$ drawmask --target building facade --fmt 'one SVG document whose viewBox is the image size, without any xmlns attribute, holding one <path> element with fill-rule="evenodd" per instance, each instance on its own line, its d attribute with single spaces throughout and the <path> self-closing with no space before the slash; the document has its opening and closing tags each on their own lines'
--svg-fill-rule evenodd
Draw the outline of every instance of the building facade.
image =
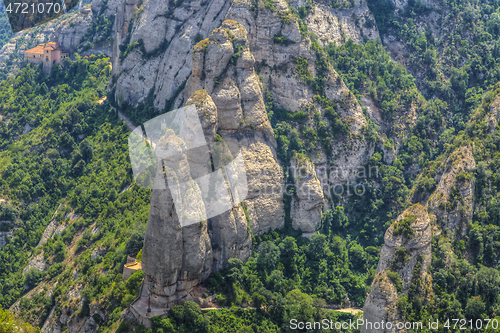
<svg viewBox="0 0 500 333">
<path fill-rule="evenodd" d="M 63 59 L 70 55 L 62 49 L 58 43 L 52 42 L 46 43 L 40 44 L 34 48 L 24 51 L 24 61 L 30 63 L 36 64 L 43 63 L 43 69 L 44 73 L 49 74 L 54 64 L 60 64 Z"/>
</svg>

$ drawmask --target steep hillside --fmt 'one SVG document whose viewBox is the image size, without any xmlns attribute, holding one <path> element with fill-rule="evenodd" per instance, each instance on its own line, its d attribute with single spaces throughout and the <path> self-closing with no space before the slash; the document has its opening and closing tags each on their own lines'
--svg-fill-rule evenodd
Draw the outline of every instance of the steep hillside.
<svg viewBox="0 0 500 333">
<path fill-rule="evenodd" d="M 427 98 L 436 97 L 448 103 L 451 114 L 445 119 L 449 126 L 459 130 L 463 130 L 471 112 L 478 106 L 484 93 L 493 88 L 500 78 L 498 70 L 498 57 L 499 47 L 498 43 L 500 18 L 496 1 L 418 1 L 372 0 L 367 3 L 376 19 L 384 43 L 394 59 L 404 65 L 415 77 L 419 87 Z"/>
<path fill-rule="evenodd" d="M 500 274 L 495 268 L 498 262 L 500 229 L 495 214 L 489 215 L 496 206 L 496 200 L 488 189 L 491 185 L 492 169 L 496 168 L 495 156 L 498 148 L 498 127 L 494 130 L 488 130 L 487 120 L 495 116 L 500 88 L 486 94 L 481 105 L 467 125 L 467 130 L 461 132 L 447 147 L 445 153 L 427 166 L 419 177 L 412 193 L 413 200 L 423 203 L 425 207 L 418 203 L 405 211 L 407 217 L 400 216 L 386 232 L 385 244 L 381 253 L 376 277 L 371 286 L 371 291 L 364 308 L 364 318 L 375 323 L 381 318 L 394 322 L 419 321 L 425 322 L 428 318 L 439 318 L 441 325 L 454 316 L 475 320 L 482 316 L 495 317 L 500 303 L 492 293 L 496 292 Z M 403 240 L 408 239 L 407 243 L 394 241 L 395 231 Z M 380 332 L 391 332 L 391 329 L 381 329 Z M 412 243 L 421 244 L 416 247 Z M 488 249 L 486 256 L 485 245 Z"/>
<path fill-rule="evenodd" d="M 13 236 L 1 250 L 2 270 L 0 276 L 2 287 L 2 305 L 9 306 L 17 300 L 15 307 L 25 319 L 40 327 L 51 308 L 52 300 L 39 291 L 48 286 L 51 291 L 48 297 L 59 295 L 68 296 L 65 291 L 69 287 L 62 282 L 55 291 L 55 277 L 60 277 L 69 263 L 75 264 L 75 251 L 82 261 L 81 253 L 92 236 L 100 237 L 98 231 L 104 227 L 91 228 L 94 219 L 103 213 L 107 200 L 114 201 L 125 196 L 118 193 L 130 182 L 128 170 L 115 167 L 127 160 L 126 146 L 116 144 L 120 140 L 126 140 L 126 130 L 109 109 L 95 102 L 104 95 L 110 72 L 109 58 L 94 57 L 66 63 L 65 70 L 54 70 L 52 76 L 45 76 L 40 68 L 24 68 L 17 77 L 2 82 L 2 171 L 3 217 L 10 219 Z M 37 286 L 38 293 L 30 293 L 21 303 L 18 296 Z M 47 226 L 56 232 L 47 231 L 44 240 L 40 241 Z M 147 213 L 147 200 L 142 204 Z M 36 302 L 27 301 L 32 295 Z M 105 168 L 102 161 L 110 161 Z M 91 229 L 83 233 L 84 226 Z M 85 218 L 76 219 L 83 214 Z M 134 203 L 139 204 L 136 197 Z"/>
</svg>

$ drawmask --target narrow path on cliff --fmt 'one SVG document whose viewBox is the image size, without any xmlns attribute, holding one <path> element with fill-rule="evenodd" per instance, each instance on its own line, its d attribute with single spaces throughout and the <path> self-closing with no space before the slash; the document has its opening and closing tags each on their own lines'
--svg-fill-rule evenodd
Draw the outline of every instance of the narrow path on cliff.
<svg viewBox="0 0 500 333">
<path fill-rule="evenodd" d="M 119 119 L 122 119 L 126 124 L 128 128 L 132 131 L 138 126 L 135 126 L 129 118 L 121 112 L 119 111 L 117 111 Z"/>
</svg>

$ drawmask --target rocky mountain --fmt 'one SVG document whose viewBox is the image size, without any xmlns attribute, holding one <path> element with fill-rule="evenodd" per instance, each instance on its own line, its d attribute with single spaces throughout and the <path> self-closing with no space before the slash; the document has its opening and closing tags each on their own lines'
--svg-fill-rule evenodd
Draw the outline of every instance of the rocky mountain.
<svg viewBox="0 0 500 333">
<path fill-rule="evenodd" d="M 150 53 L 161 44 L 150 45 L 146 42 L 139 42 L 142 46 L 129 51 L 123 62 L 114 64 L 117 102 L 139 103 L 134 94 L 145 96 L 151 81 L 154 85 L 154 106 L 164 107 L 163 100 L 172 100 L 172 106 L 193 102 L 200 107 L 199 114 L 211 119 L 204 127 L 208 142 L 214 142 L 216 132 L 224 141 L 231 141 L 243 154 L 248 178 L 249 194 L 241 206 L 206 222 L 208 230 L 191 227 L 180 228 L 178 222 L 161 219 L 155 224 L 149 223 L 145 238 L 144 267 L 149 290 L 152 295 L 166 297 L 163 302 L 179 301 L 179 294 L 188 296 L 190 291 L 213 270 L 224 268 L 229 258 L 247 259 L 250 254 L 250 230 L 255 236 L 284 226 L 285 216 L 282 198 L 285 183 L 282 167 L 276 153 L 277 144 L 265 109 L 263 91 L 265 85 L 272 94 L 276 103 L 293 112 L 300 112 L 305 104 L 311 104 L 314 92 L 294 74 L 295 58 L 302 58 L 314 63 L 316 56 L 308 47 L 309 40 L 301 38 L 299 24 L 286 12 L 289 6 L 284 2 L 275 4 L 276 12 L 260 8 L 251 9 L 252 3 L 235 2 L 226 10 L 221 26 L 210 33 L 209 38 L 199 41 L 189 53 L 193 57 L 169 57 L 173 49 L 180 55 L 183 51 L 177 47 L 178 38 L 195 38 L 207 23 L 187 20 L 178 30 L 179 37 L 173 34 L 164 55 L 145 60 L 143 51 Z M 305 168 L 308 175 L 296 174 L 295 183 L 299 192 L 293 200 L 291 214 L 294 228 L 311 233 L 317 230 L 320 219 L 324 196 L 311 161 L 305 158 L 295 158 L 290 167 L 299 171 Z M 366 122 L 358 105 L 332 69 L 326 71 L 325 95 L 332 100 L 344 103 L 343 118 L 349 120 L 351 133 L 360 135 L 360 129 Z M 130 42 L 145 40 L 148 29 L 153 29 L 151 21 L 141 15 L 151 15 L 145 10 L 144 14 L 139 14 L 132 23 Z M 366 154 L 367 147 L 360 138 L 346 140 L 345 145 L 357 145 L 357 151 L 351 158 L 350 164 L 359 163 L 359 155 Z M 166 87 L 163 82 L 173 84 L 169 77 L 174 70 L 184 88 L 176 97 L 175 92 L 179 87 Z M 172 209 L 158 203 L 153 206 L 150 221 L 157 221 L 154 217 Z M 183 239 L 183 247 L 172 241 L 170 250 L 162 245 L 164 239 Z M 189 7 L 174 9 L 174 17 L 181 9 L 204 13 L 203 8 L 198 8 L 191 3 Z M 153 197 L 169 202 L 169 194 L 153 193 Z M 262 80 L 255 71 L 256 64 L 268 63 L 261 71 Z M 275 43 L 273 37 L 279 35 L 286 39 L 286 43 Z M 144 90 L 139 92 L 129 89 L 125 82 Z M 142 85 L 132 84 L 133 80 L 142 76 Z M 317 166 L 326 162 L 324 156 L 316 160 Z M 157 233 L 161 225 L 165 225 L 165 233 Z M 149 66 L 145 73 L 139 66 Z M 158 5 L 144 3 L 145 8 Z M 283 15 L 288 15 L 289 22 L 283 19 Z M 190 72 L 183 69 L 191 64 Z M 313 73 L 317 70 L 311 65 L 310 69 Z M 190 74 L 185 80 L 182 73 Z M 313 113 L 308 116 L 312 124 Z M 280 71 L 271 70 L 275 65 Z M 164 254 L 157 254 L 159 247 Z M 162 66 L 154 70 L 150 66 Z M 300 90 L 300 96 L 292 93 Z M 184 248 L 176 255 L 171 254 Z M 207 4 L 208 8 L 217 4 Z M 198 31 L 193 26 L 202 27 Z M 180 58 L 185 62 L 179 65 Z M 166 26 L 171 27 L 167 19 Z"/>
<path fill-rule="evenodd" d="M 429 286 L 431 278 L 427 272 L 431 259 L 431 247 L 432 229 L 431 218 L 425 208 L 419 204 L 415 204 L 403 212 L 386 232 L 384 245 L 380 254 L 380 258 L 370 292 L 363 309 L 363 319 L 373 324 L 383 321 L 388 322 L 402 322 L 397 306 L 398 294 L 407 294 L 414 274 L 422 275 L 423 283 Z M 392 332 L 392 329 L 373 328 L 364 326 L 361 332 Z"/>
</svg>

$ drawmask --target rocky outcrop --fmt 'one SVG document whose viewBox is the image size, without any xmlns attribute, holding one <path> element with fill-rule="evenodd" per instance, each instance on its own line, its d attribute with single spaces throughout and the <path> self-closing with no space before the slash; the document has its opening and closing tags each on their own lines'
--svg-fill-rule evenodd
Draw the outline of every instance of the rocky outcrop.
<svg viewBox="0 0 500 333">
<path fill-rule="evenodd" d="M 331 2 L 323 1 L 313 2 L 310 9 L 304 19 L 307 24 L 309 30 L 316 34 L 320 43 L 325 47 L 329 43 L 343 44 L 350 39 L 357 43 L 361 43 L 368 39 L 379 38 L 378 30 L 376 26 L 374 17 L 369 10 L 366 0 L 356 0 L 353 5 L 348 8 L 332 8 Z M 299 0 L 294 5 L 296 8 L 307 5 L 305 0 Z"/>
<path fill-rule="evenodd" d="M 211 240 L 213 261 L 212 270 L 215 271 L 223 268 L 229 258 L 239 258 L 246 261 L 251 252 L 251 238 L 249 221 L 247 221 L 246 204 L 235 206 L 230 210 L 209 219 L 208 224 L 209 235 Z M 225 141 L 215 143 L 215 135 L 218 130 L 219 118 L 218 109 L 214 102 L 205 89 L 200 89 L 192 94 L 192 95 L 187 101 L 188 106 L 195 103 L 204 133 L 206 139 L 212 152 L 214 169 L 223 168 L 226 163 L 233 159 L 231 152 Z"/>
<path fill-rule="evenodd" d="M 391 1 L 394 5 L 396 9 L 405 10 L 408 5 L 408 0 L 391 0 Z M 429 7 L 439 8 L 439 4 L 440 5 L 437 1 L 433 0 L 422 0 L 422 5 Z"/>
<path fill-rule="evenodd" d="M 185 166 L 194 161 L 199 165 L 207 165 L 210 161 L 214 170 L 221 168 L 239 155 L 243 158 L 248 186 L 248 194 L 245 201 L 220 214 L 192 225 L 182 226 L 171 195 L 179 196 L 181 193 L 170 193 L 169 184 L 164 185 L 165 189 L 153 189 L 150 212 L 143 251 L 143 266 L 146 278 L 146 286 L 153 296 L 157 306 L 169 307 L 177 302 L 189 299 L 190 291 L 213 270 L 223 269 L 229 258 L 247 259 L 251 252 L 251 232 L 258 234 L 284 225 L 284 215 L 281 191 L 267 191 L 269 184 L 276 185 L 283 184 L 283 172 L 276 159 L 274 136 L 265 111 L 261 89 L 258 78 L 253 69 L 253 57 L 248 50 L 242 51 L 238 60 L 230 63 L 234 53 L 232 38 L 243 46 L 246 42 L 246 32 L 243 26 L 233 21 L 226 21 L 220 29 L 215 29 L 209 40 L 203 41 L 194 51 L 193 73 L 188 81 L 184 93 L 188 104 L 195 105 L 212 158 L 203 157 L 200 153 L 186 155 L 186 164 L 181 157 L 163 164 L 167 173 L 177 170 L 176 177 L 166 177 L 170 180 L 189 181 L 191 171 Z M 200 198 L 197 205 L 190 208 L 189 212 L 208 217 L 208 208 Z M 208 70 L 212 62 L 217 63 L 216 69 Z M 163 178 L 161 173 L 155 181 L 161 182 Z M 194 197 L 195 193 L 183 197 Z M 225 199 L 220 194 L 218 200 Z M 204 77 L 202 72 L 209 72 Z"/>
<path fill-rule="evenodd" d="M 41 272 L 45 271 L 46 267 L 46 262 L 43 253 L 33 257 L 33 258 L 27 265 L 23 270 L 23 274 L 27 273 L 27 272 L 33 268 Z"/>
<path fill-rule="evenodd" d="M 282 226 L 284 215 L 282 200 L 282 190 L 284 186 L 283 172 L 276 158 L 276 142 L 265 109 L 260 81 L 254 70 L 254 57 L 248 49 L 247 40 L 247 32 L 243 25 L 231 20 L 226 20 L 220 28 L 213 31 L 210 38 L 197 44 L 193 52 L 193 72 L 187 83 L 184 93 L 187 97 L 202 88 L 210 96 L 217 110 L 216 123 L 217 132 L 227 142 L 231 142 L 230 151 L 234 157 L 240 149 L 244 159 L 249 192 L 245 201 L 246 208 L 250 218 L 251 229 L 256 235 Z M 233 41 L 235 45 L 244 48 L 235 56 Z M 209 143 L 214 140 L 209 138 Z"/>
<path fill-rule="evenodd" d="M 430 262 L 430 245 L 432 236 L 431 227 L 431 220 L 428 213 L 421 204 L 416 204 L 405 210 L 387 230 L 384 239 L 384 245 L 381 252 L 379 262 L 376 273 L 377 274 L 383 271 L 392 270 L 398 272 L 403 282 L 402 287 L 403 292 L 407 291 L 411 282 L 412 273 L 419 256 L 423 255 L 425 259 L 421 270 L 425 271 Z M 395 235 L 395 230 L 406 217 L 411 223 L 412 234 L 410 238 L 403 235 Z M 395 262 L 396 258 L 396 250 L 404 248 L 406 252 L 406 256 L 403 262 Z"/>
<path fill-rule="evenodd" d="M 438 224 L 442 227 L 442 230 L 449 230 L 453 235 L 457 232 L 463 236 L 467 231 L 467 226 L 470 222 L 472 218 L 474 207 L 474 198 L 475 182 L 473 173 L 476 167 L 475 161 L 473 155 L 473 146 L 465 146 L 459 148 L 450 155 L 442 165 L 442 174 L 436 189 L 427 202 L 429 212 L 436 215 Z"/>
<path fill-rule="evenodd" d="M 375 277 L 370 288 L 370 293 L 368 296 L 363 309 L 363 318 L 365 322 L 373 323 L 389 322 L 395 321 L 397 317 L 397 313 L 396 302 L 398 298 L 398 295 L 396 287 L 392 281 L 387 277 L 386 272 L 382 272 Z M 379 333 L 390 332 L 390 330 L 380 329 L 375 329 L 366 324 L 362 326 L 361 332 Z"/>
<path fill-rule="evenodd" d="M 144 271 L 146 286 L 153 296 L 153 302 L 159 306 L 166 306 L 186 295 L 188 291 L 209 275 L 211 270 L 212 258 L 210 239 L 208 235 L 206 221 L 201 221 L 197 224 L 181 227 L 180 219 L 176 212 L 170 189 L 161 170 L 155 180 L 156 184 L 163 183 L 163 188 L 159 188 L 153 190 L 151 197 L 149 218 L 144 241 L 142 265 Z M 192 191 L 184 197 L 200 195 L 198 187 L 193 187 Z M 179 176 L 189 179 L 188 170 L 181 168 Z M 205 207 L 197 206 L 200 211 Z M 195 200 L 198 204 L 203 201 Z"/>
<path fill-rule="evenodd" d="M 445 232 L 447 237 L 438 237 L 437 247 L 441 249 L 449 249 L 444 257 L 447 266 L 455 255 L 451 249 L 450 240 L 456 237 L 464 237 L 473 215 L 474 204 L 475 179 L 474 174 L 476 165 L 473 154 L 474 150 L 474 143 L 455 149 L 435 170 L 437 174 L 434 179 L 438 184 L 433 193 L 428 197 L 424 194 L 420 201 L 426 206 L 416 204 L 403 212 L 385 234 L 385 244 L 381 252 L 377 272 L 364 308 L 364 319 L 371 321 L 391 320 L 395 318 L 399 320 L 394 297 L 380 292 L 380 278 L 389 271 L 397 273 L 402 280 L 402 293 L 406 293 L 414 277 L 417 260 L 421 259 L 421 271 L 416 273 L 422 275 L 420 291 L 426 295 L 420 295 L 425 302 L 433 294 L 430 285 L 430 276 L 426 271 L 430 261 L 432 232 L 436 237 Z M 395 237 L 394 232 L 403 219 L 410 217 L 412 222 L 411 226 L 414 233 L 411 239 L 400 236 Z M 494 100 L 491 105 L 490 110 L 485 119 L 490 128 L 496 128 L 496 110 L 498 106 L 498 101 Z M 474 115 L 473 119 L 484 116 L 484 113 L 479 112 Z M 363 330 L 361 332 L 384 332 L 384 330 Z M 417 200 L 418 193 L 413 193 L 413 200 Z"/>
<path fill-rule="evenodd" d="M 309 234 L 315 232 L 321 221 L 322 208 L 324 201 L 324 197 L 320 182 L 316 176 L 315 168 L 311 161 L 306 157 L 295 156 L 292 160 L 291 168 L 294 173 L 295 186 L 297 195 L 292 198 L 292 206 L 291 211 L 292 225 L 294 229 L 301 229 L 304 233 Z"/>
<path fill-rule="evenodd" d="M 239 83 L 233 80 L 220 81 L 222 72 L 228 69 L 228 60 L 235 53 L 241 54 L 235 67 L 244 66 L 257 67 L 265 85 L 272 94 L 277 106 L 292 112 L 303 110 L 303 106 L 311 103 L 315 92 L 295 75 L 296 57 L 307 58 L 311 75 L 316 76 L 316 54 L 311 50 L 309 37 L 302 37 L 297 19 L 288 13 L 288 4 L 283 0 L 273 2 L 273 8 L 269 9 L 260 2 L 255 5 L 249 0 L 226 2 L 216 0 L 175 4 L 148 0 L 140 8 L 135 0 L 117 6 L 115 25 L 116 32 L 113 61 L 113 72 L 115 78 L 110 88 L 114 88 L 116 103 L 136 105 L 152 92 L 155 107 L 161 109 L 165 107 L 174 108 L 182 106 L 195 91 L 203 87 L 220 108 L 219 112 L 228 114 L 220 125 L 235 129 L 244 113 L 233 109 L 232 103 L 248 102 L 241 95 L 236 100 L 229 97 L 238 95 Z M 334 157 L 339 168 L 352 171 L 349 179 L 353 179 L 358 167 L 372 154 L 372 148 L 362 139 L 361 128 L 367 125 L 361 107 L 337 74 L 332 68 L 326 76 L 325 93 L 330 100 L 338 105 L 338 111 L 354 135 L 336 139 L 331 152 L 313 151 L 309 156 L 317 167 L 325 166 L 329 155 Z M 219 28 L 225 18 L 244 26 L 247 51 L 237 52 L 233 48 L 238 46 L 240 42 L 218 41 L 223 35 Z M 355 22 L 354 16 L 364 17 L 369 20 L 365 2 L 356 2 L 354 8 L 335 14 Z M 243 70 L 250 75 L 240 83 L 255 85 L 247 87 L 252 94 L 259 82 L 251 71 Z M 261 112 L 253 112 L 254 122 L 262 124 L 265 111 L 263 107 Z M 317 13 L 325 11 L 332 15 L 333 11 L 319 3 Z M 208 31 L 214 31 L 215 35 L 198 43 L 192 52 L 195 41 L 208 37 Z M 284 36 L 287 43 L 276 43 L 274 36 Z M 236 28 L 232 33 L 236 39 L 240 39 Z M 123 50 L 128 46 L 132 46 L 124 55 Z M 370 37 L 376 37 L 374 27 Z M 234 119 L 229 116 L 236 111 Z M 356 41 L 362 38 L 352 36 Z M 320 106 L 315 106 L 323 113 Z"/>
<path fill-rule="evenodd" d="M 487 121 L 489 132 L 493 133 L 496 129 L 498 125 L 498 120 L 500 113 L 500 97 L 497 96 L 494 101 L 490 104 L 490 108 L 485 118 L 486 123 Z M 475 118 L 473 115 L 472 120 L 472 122 Z"/>
<path fill-rule="evenodd" d="M 47 242 L 47 240 L 53 236 L 54 232 L 56 229 L 58 224 L 56 220 L 52 220 L 49 224 L 45 229 L 43 234 L 37 246 L 37 247 L 42 246 Z"/>
<path fill-rule="evenodd" d="M 331 125 L 329 120 L 325 117 L 323 108 L 313 101 L 314 91 L 295 73 L 296 67 L 295 61 L 298 57 L 308 60 L 308 69 L 313 77 L 317 75 L 315 65 L 317 55 L 311 50 L 309 38 L 301 36 L 298 21 L 293 17 L 289 16 L 290 22 L 283 19 L 287 15 L 288 4 L 284 1 L 275 1 L 276 8 L 275 12 L 268 10 L 258 10 L 256 14 L 250 10 L 250 1 L 241 0 L 234 2 L 228 12 L 227 17 L 242 24 L 248 32 L 248 46 L 259 68 L 259 73 L 263 78 L 263 82 L 272 94 L 274 102 L 281 108 L 292 112 L 304 111 L 305 107 L 312 104 L 322 116 L 321 120 Z M 361 107 L 355 97 L 331 67 L 325 75 L 325 96 L 338 107 L 337 111 L 349 128 L 350 136 L 337 136 L 331 152 L 326 152 L 321 149 L 307 152 L 309 157 L 315 165 L 317 173 L 330 166 L 327 162 L 328 156 L 335 161 L 336 168 L 341 169 L 346 176 L 345 180 L 354 179 L 359 167 L 372 154 L 373 149 L 362 137 L 361 130 L 367 123 Z M 274 42 L 274 36 L 284 36 L 289 43 L 283 44 Z M 308 126 L 312 126 L 314 116 L 311 112 Z M 331 172 L 332 177 L 328 181 L 334 185 L 336 180 Z M 330 197 L 329 190 L 324 196 Z"/>
<path fill-rule="evenodd" d="M 56 306 L 53 307 L 45 321 L 41 329 L 41 333 L 59 333 L 63 332 L 74 333 L 93 333 L 97 332 L 100 322 L 105 319 L 108 319 L 108 316 L 99 303 L 96 301 L 91 302 L 89 306 L 89 316 L 80 316 L 78 309 L 81 308 L 84 299 L 80 292 L 83 288 L 83 285 L 76 285 L 71 287 L 65 298 L 66 302 L 64 306 L 59 307 L 58 311 L 56 312 Z M 50 292 L 55 286 L 54 284 L 46 297 L 50 297 Z"/>
<path fill-rule="evenodd" d="M 151 15 L 153 1 L 143 4 L 145 11 L 128 20 L 131 12 L 126 6 L 117 16 L 117 32 L 120 25 L 131 27 L 130 41 L 137 41 L 142 46 L 129 50 L 125 58 L 116 65 L 116 102 L 137 103 L 152 89 L 156 107 L 163 107 L 167 101 L 171 107 L 195 104 L 212 160 L 201 154 L 185 157 L 189 162 L 205 160 L 216 170 L 242 153 L 248 187 L 248 192 L 243 202 L 216 216 L 202 220 L 194 226 L 183 226 L 174 209 L 173 193 L 163 184 L 161 189 L 153 189 L 150 214 L 143 252 L 143 264 L 145 275 L 145 285 L 154 297 L 155 305 L 166 307 L 189 299 L 191 289 L 211 272 L 225 267 L 229 258 L 247 259 L 250 254 L 251 233 L 257 235 L 284 226 L 283 194 L 285 182 L 282 169 L 276 155 L 276 142 L 264 105 L 263 84 L 269 89 L 278 105 L 293 112 L 303 110 L 304 105 L 312 103 L 314 91 L 295 74 L 296 57 L 308 58 L 310 74 L 316 76 L 316 55 L 310 48 L 310 40 L 301 37 L 297 20 L 289 15 L 289 21 L 281 19 L 288 8 L 286 1 L 276 1 L 274 11 L 263 8 L 253 9 L 250 1 L 232 1 L 229 7 L 214 0 L 199 6 L 195 3 L 169 9 L 169 14 L 164 17 Z M 325 96 L 338 105 L 338 112 L 348 125 L 352 136 L 339 139 L 328 155 L 342 156 L 338 163 L 341 168 L 357 170 L 360 162 L 371 152 L 360 131 L 366 123 L 361 107 L 334 70 L 330 68 L 326 76 Z M 293 198 L 292 212 L 294 227 L 309 233 L 314 232 L 320 221 L 324 195 L 313 163 L 306 159 L 294 161 L 296 169 L 306 169 L 305 177 L 296 177 L 296 186 L 303 190 Z M 189 56 L 182 56 L 183 50 L 190 50 L 192 37 L 200 26 L 211 26 L 201 14 L 218 7 L 226 19 L 205 38 L 195 44 Z M 146 42 L 147 32 L 158 35 L 166 24 L 166 37 L 152 38 Z M 273 41 L 275 35 L 284 36 L 291 42 L 283 45 Z M 200 204 L 192 208 L 202 216 L 209 208 Z M 325 164 L 327 154 L 323 152 L 320 157 L 313 157 Z M 174 94 L 182 80 L 186 80 L 184 89 Z M 260 66 L 260 79 L 254 68 Z M 160 11 L 165 12 L 167 4 L 163 4 Z M 157 175 L 157 182 L 165 182 Z M 190 177 L 176 175 L 184 180 Z M 326 117 L 321 116 L 322 120 L 329 122 Z M 177 71 L 172 79 L 172 71 Z"/>
<path fill-rule="evenodd" d="M 115 21 L 115 44 L 113 62 L 113 72 L 116 76 L 116 81 L 114 85 L 118 102 L 123 101 L 131 104 L 135 104 L 142 100 L 152 90 L 155 97 L 154 106 L 163 110 L 167 101 L 179 95 L 179 87 L 185 83 L 191 72 L 191 59 L 190 55 L 197 36 L 204 38 L 208 37 L 208 33 L 220 25 L 231 3 L 221 0 L 180 2 L 156 0 L 144 0 L 140 11 L 137 5 L 137 1 L 124 2 L 117 7 L 117 13 Z M 145 49 L 136 48 L 127 53 L 125 59 L 121 59 L 119 46 L 128 39 L 130 43 L 141 41 Z M 183 105 L 180 100 L 175 106 Z"/>
<path fill-rule="evenodd" d="M 53 40 L 58 42 L 65 50 L 71 53 L 75 52 L 82 43 L 82 38 L 90 27 L 94 18 L 94 14 L 92 11 L 90 6 L 84 6 L 79 11 L 78 15 L 72 16 L 65 19 L 55 27 L 52 37 Z"/>
<path fill-rule="evenodd" d="M 363 318 L 367 321 L 373 323 L 379 323 L 383 320 L 393 322 L 398 319 L 396 304 L 398 296 L 395 278 L 401 281 L 399 293 L 407 294 L 414 273 L 423 275 L 425 281 L 428 277 L 427 269 L 431 261 L 431 220 L 425 208 L 419 204 L 415 204 L 404 211 L 388 229 L 385 234 L 384 243 L 380 256 L 375 278 L 372 284 L 369 295 L 365 303 L 363 311 Z M 392 330 L 384 329 L 367 329 L 365 325 L 361 332 L 392 332 Z M 414 272 L 418 262 L 420 262 L 420 272 Z"/>
</svg>

